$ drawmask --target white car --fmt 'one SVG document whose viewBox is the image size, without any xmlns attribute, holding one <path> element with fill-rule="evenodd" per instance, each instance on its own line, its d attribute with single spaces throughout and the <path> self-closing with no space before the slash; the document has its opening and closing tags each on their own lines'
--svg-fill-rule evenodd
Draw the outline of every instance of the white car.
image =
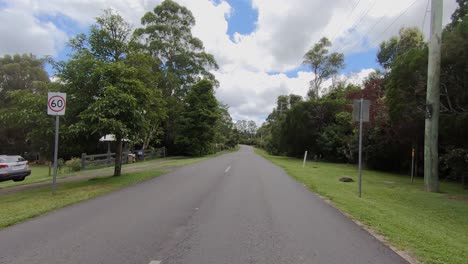
<svg viewBox="0 0 468 264">
<path fill-rule="evenodd" d="M 29 167 L 28 161 L 23 158 L 24 157 L 18 156 L 0 155 L 0 182 L 9 180 L 18 181 L 22 181 L 32 173 Z"/>
</svg>

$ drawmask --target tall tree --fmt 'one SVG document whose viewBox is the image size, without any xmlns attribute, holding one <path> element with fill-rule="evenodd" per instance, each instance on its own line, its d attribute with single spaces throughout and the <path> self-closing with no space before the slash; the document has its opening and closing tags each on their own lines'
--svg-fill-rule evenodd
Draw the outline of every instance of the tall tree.
<svg viewBox="0 0 468 264">
<path fill-rule="evenodd" d="M 164 73 L 161 83 L 161 87 L 165 88 L 165 96 L 174 95 L 178 97 L 185 95 L 191 86 L 203 78 L 215 82 L 214 75 L 209 70 L 218 68 L 215 60 L 213 56 L 205 52 L 203 44 L 201 40 L 193 36 L 191 30 L 195 23 L 195 19 L 190 10 L 171 0 L 164 0 L 162 3 L 154 8 L 153 12 L 148 12 L 142 17 L 141 22 L 144 27 L 136 30 L 135 35 L 152 55 L 157 58 L 162 62 L 161 67 Z"/>
<path fill-rule="evenodd" d="M 47 88 L 50 82 L 48 75 L 44 68 L 45 64 L 45 59 L 39 59 L 32 55 L 23 54 L 23 55 L 16 54 L 12 56 L 6 55 L 0 59 L 0 153 L 19 154 L 32 151 L 40 153 L 42 157 L 47 156 L 47 145 L 48 141 L 45 135 L 48 128 L 47 116 L 45 115 L 44 106 L 46 102 L 46 96 Z"/>
<path fill-rule="evenodd" d="M 31 54 L 16 54 L 12 56 L 6 55 L 0 59 L 0 103 L 3 107 L 6 102 L 7 91 L 26 90 L 34 93 L 41 87 L 41 83 L 49 83 L 49 77 L 44 68 L 45 60 L 37 58 Z"/>
<path fill-rule="evenodd" d="M 319 99 L 319 94 L 323 81 L 336 75 L 340 69 L 344 68 L 344 54 L 335 52 L 329 53 L 329 48 L 332 44 L 325 36 L 317 42 L 304 56 L 303 64 L 310 66 L 314 75 L 314 79 L 310 83 L 310 87 L 311 89 L 308 94 L 311 98 Z"/>
<path fill-rule="evenodd" d="M 235 147 L 238 143 L 238 134 L 236 129 L 235 131 L 235 126 L 230 115 L 228 111 L 228 106 L 218 101 L 218 111 L 220 115 L 216 123 L 215 130 L 216 131 L 215 138 L 215 143 L 222 146 L 229 148 Z"/>
<path fill-rule="evenodd" d="M 398 36 L 391 37 L 390 39 L 381 43 L 377 56 L 378 61 L 384 69 L 388 69 L 392 67 L 392 63 L 399 58 L 415 48 L 424 48 L 425 44 L 423 34 L 418 28 L 414 27 L 412 28 L 401 28 Z"/>
<path fill-rule="evenodd" d="M 247 127 L 248 133 L 249 133 L 251 137 L 255 135 L 257 130 L 257 126 L 255 122 L 256 121 L 251 120 L 249 121 L 248 122 L 248 129 Z"/>
<path fill-rule="evenodd" d="M 423 140 L 426 87 L 428 50 L 422 34 L 420 30 L 416 28 L 403 28 L 399 31 L 399 35 L 391 38 L 390 40 L 382 42 L 380 49 L 377 55 L 379 63 L 383 66 L 386 71 L 385 79 L 383 83 L 383 89 L 385 93 L 385 102 L 388 107 L 389 121 L 398 141 L 392 141 L 395 147 L 398 143 L 404 149 L 408 151 L 413 147 L 421 145 Z"/>
<path fill-rule="evenodd" d="M 211 151 L 212 145 L 214 142 L 216 132 L 215 129 L 215 125 L 219 118 L 218 103 L 214 95 L 213 85 L 211 81 L 207 80 L 202 80 L 191 88 L 184 101 L 184 110 L 180 115 L 178 128 L 179 128 L 175 142 L 183 147 L 185 153 L 189 155 L 200 156 L 207 154 Z"/>
<path fill-rule="evenodd" d="M 191 30 L 195 23 L 195 19 L 190 10 L 171 0 L 164 0 L 150 12 L 146 13 L 141 19 L 142 27 L 135 30 L 134 35 L 136 41 L 155 58 L 160 61 L 160 66 L 161 74 L 157 86 L 161 88 L 168 107 L 168 117 L 164 125 L 165 131 L 165 145 L 177 151 L 178 146 L 174 145 L 177 127 L 176 121 L 178 114 L 184 109 L 183 102 L 184 98 L 189 92 L 191 88 L 195 84 L 202 79 L 207 79 L 212 81 L 216 86 L 217 82 L 210 70 L 219 68 L 213 56 L 205 51 L 201 40 L 193 36 Z"/>
<path fill-rule="evenodd" d="M 107 9 L 102 16 L 96 19 L 96 24 L 92 26 L 88 36 L 80 34 L 69 43 L 75 51 L 70 61 L 59 64 L 59 77 L 66 83 L 67 91 L 70 95 L 69 105 L 73 105 L 70 110 L 71 115 L 70 130 L 79 135 L 93 135 L 99 137 L 106 134 L 114 134 L 116 139 L 116 154 L 114 175 L 118 177 L 121 173 L 122 155 L 122 140 L 126 138 L 134 140 L 141 140 L 141 136 L 151 130 L 151 125 L 163 118 L 165 114 L 160 106 L 161 95 L 153 86 L 155 81 L 150 77 L 152 64 L 143 53 L 130 53 L 130 26 L 118 14 Z"/>
</svg>

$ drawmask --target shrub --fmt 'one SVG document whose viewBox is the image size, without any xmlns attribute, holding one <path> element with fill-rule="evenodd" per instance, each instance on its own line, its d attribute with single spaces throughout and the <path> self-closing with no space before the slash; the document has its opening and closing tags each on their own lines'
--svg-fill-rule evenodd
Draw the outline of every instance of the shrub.
<svg viewBox="0 0 468 264">
<path fill-rule="evenodd" d="M 461 148 L 448 148 L 445 154 L 441 155 L 440 160 L 440 168 L 443 174 L 444 174 L 451 179 L 458 180 L 467 175 L 468 167 L 468 150 Z"/>
<path fill-rule="evenodd" d="M 57 165 L 58 173 L 61 173 L 62 171 L 62 169 L 65 163 L 63 158 L 59 158 L 57 161 Z"/>
<path fill-rule="evenodd" d="M 70 170 L 74 172 L 82 170 L 81 169 L 81 159 L 79 158 L 71 158 L 73 159 L 67 160 L 65 164 Z"/>
</svg>

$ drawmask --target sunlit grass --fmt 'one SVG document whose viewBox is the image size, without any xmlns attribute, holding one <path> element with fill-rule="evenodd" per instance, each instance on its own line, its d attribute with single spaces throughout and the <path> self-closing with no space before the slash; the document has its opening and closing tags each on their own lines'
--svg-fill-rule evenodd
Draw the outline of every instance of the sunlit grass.
<svg viewBox="0 0 468 264">
<path fill-rule="evenodd" d="M 423 191 L 423 180 L 418 177 L 412 185 L 409 176 L 366 170 L 363 171 L 363 197 L 358 199 L 357 190 L 357 167 L 352 165 L 315 162 L 307 162 L 306 168 L 302 168 L 302 160 L 284 157 L 271 156 L 261 150 L 256 150 L 256 152 L 285 169 L 288 174 L 300 182 L 305 184 L 308 188 L 332 201 L 335 206 L 386 237 L 391 244 L 400 249 L 408 250 L 419 259 L 425 263 L 468 263 L 468 191 L 462 189 L 460 184 L 441 182 L 441 193 L 428 193 Z M 337 180 L 344 176 L 353 178 L 356 182 L 344 183 Z M 449 196 L 455 196 L 458 200 L 449 199 Z"/>
<path fill-rule="evenodd" d="M 25 190 L 15 193 L 0 195 L 1 202 L 0 209 L 0 229 L 25 220 L 71 204 L 92 198 L 157 176 L 161 175 L 165 171 L 146 171 L 124 174 L 119 177 L 105 176 L 65 183 L 58 184 L 56 193 L 52 194 L 51 186 L 46 186 L 29 190 Z"/>
<path fill-rule="evenodd" d="M 152 159 L 135 163 L 123 165 L 123 172 L 133 170 L 142 170 L 169 167 L 174 167 L 187 165 L 210 158 L 238 150 L 238 147 L 233 149 L 219 152 L 215 154 L 209 155 L 202 157 L 193 157 L 177 156 L 164 158 Z M 31 175 L 27 177 L 24 181 L 19 182 L 9 181 L 0 182 L 0 189 L 5 188 L 41 182 L 51 181 L 53 176 L 49 176 L 49 166 L 45 165 L 31 165 Z M 104 175 L 112 173 L 114 167 L 108 167 L 96 169 L 92 169 L 76 172 L 71 172 L 66 166 L 58 173 L 57 178 L 73 177 L 87 174 L 100 172 Z"/>
</svg>

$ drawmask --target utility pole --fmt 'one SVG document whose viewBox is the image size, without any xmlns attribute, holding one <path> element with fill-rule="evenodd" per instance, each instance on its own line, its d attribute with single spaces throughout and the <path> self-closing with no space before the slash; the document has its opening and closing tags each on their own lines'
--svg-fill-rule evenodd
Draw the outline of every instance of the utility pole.
<svg viewBox="0 0 468 264">
<path fill-rule="evenodd" d="M 443 0 L 431 0 L 431 24 L 429 48 L 428 76 L 427 81 L 426 115 L 425 124 L 425 136 L 424 159 L 424 176 L 425 190 L 429 192 L 438 192 L 439 187 L 438 166 L 438 145 L 439 123 L 440 99 L 440 72 L 441 50 L 441 31 L 442 33 Z"/>
</svg>

